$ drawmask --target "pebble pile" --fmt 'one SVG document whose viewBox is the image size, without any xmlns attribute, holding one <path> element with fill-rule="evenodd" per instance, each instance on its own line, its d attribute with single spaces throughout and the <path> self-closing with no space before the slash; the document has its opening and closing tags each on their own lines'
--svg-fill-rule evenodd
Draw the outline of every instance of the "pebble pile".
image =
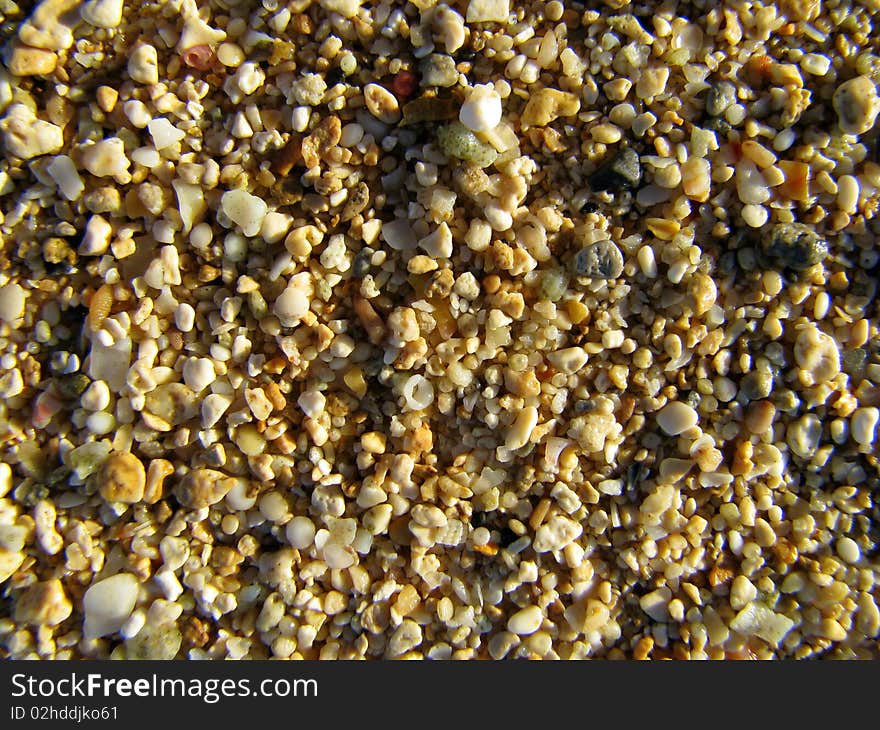
<svg viewBox="0 0 880 730">
<path fill-rule="evenodd" d="M 0 652 L 8 658 L 734 659 L 878 657 L 880 313 L 878 306 L 880 167 L 878 149 L 880 4 L 875 0 L 678 1 L 342 0 L 4 0 L 0 82 Z"/>
</svg>

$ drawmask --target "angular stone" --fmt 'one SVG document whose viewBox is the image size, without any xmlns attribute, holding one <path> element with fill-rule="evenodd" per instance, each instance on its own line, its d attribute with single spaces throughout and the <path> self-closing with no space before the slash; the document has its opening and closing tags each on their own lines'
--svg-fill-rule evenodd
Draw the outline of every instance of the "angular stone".
<svg viewBox="0 0 880 730">
<path fill-rule="evenodd" d="M 633 148 L 623 148 L 594 172 L 587 178 L 591 188 L 595 191 L 603 191 L 618 192 L 632 189 L 638 186 L 641 181 L 642 173 L 640 161 L 638 153 Z"/>
</svg>

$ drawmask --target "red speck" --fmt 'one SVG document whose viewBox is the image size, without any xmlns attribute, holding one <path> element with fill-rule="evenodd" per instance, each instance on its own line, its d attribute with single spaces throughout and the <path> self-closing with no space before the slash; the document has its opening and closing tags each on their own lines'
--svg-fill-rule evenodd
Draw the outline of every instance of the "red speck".
<svg viewBox="0 0 880 730">
<path fill-rule="evenodd" d="M 215 62 L 216 58 L 214 51 L 211 47 L 205 44 L 189 47 L 181 53 L 181 58 L 184 64 L 197 70 L 202 71 L 206 71 L 212 68 Z"/>
<path fill-rule="evenodd" d="M 419 83 L 418 77 L 412 72 L 403 70 L 396 74 L 392 82 L 392 88 L 395 94 L 404 98 L 408 98 L 414 94 L 418 87 Z"/>
<path fill-rule="evenodd" d="M 740 161 L 742 157 L 742 146 L 740 142 L 736 141 L 730 141 L 729 143 L 731 151 L 734 156 L 736 162 Z"/>
</svg>

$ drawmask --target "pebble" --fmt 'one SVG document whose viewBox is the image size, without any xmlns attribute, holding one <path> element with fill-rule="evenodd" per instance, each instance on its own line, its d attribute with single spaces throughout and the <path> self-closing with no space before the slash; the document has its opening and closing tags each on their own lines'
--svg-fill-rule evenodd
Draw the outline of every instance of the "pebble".
<svg viewBox="0 0 880 730">
<path fill-rule="evenodd" d="M 466 17 L 467 23 L 488 22 L 493 22 L 506 23 L 510 14 L 510 0 L 469 0 L 467 6 Z"/>
<path fill-rule="evenodd" d="M 140 43 L 132 50 L 128 60 L 127 69 L 129 75 L 132 80 L 136 82 L 148 85 L 153 85 L 158 84 L 159 79 L 158 56 L 156 48 L 150 44 L 144 43 Z"/>
<path fill-rule="evenodd" d="M 285 535 L 288 542 L 293 548 L 304 550 L 312 546 L 314 542 L 316 532 L 316 528 L 313 522 L 310 518 L 303 516 L 296 516 L 288 522 L 285 528 Z"/>
<path fill-rule="evenodd" d="M 183 367 L 182 374 L 184 382 L 194 393 L 198 393 L 202 391 L 214 382 L 216 378 L 216 373 L 213 361 L 209 358 L 201 357 L 194 357 L 187 360 Z"/>
<path fill-rule="evenodd" d="M 178 329 L 182 332 L 190 332 L 193 328 L 195 324 L 195 309 L 188 303 L 184 302 L 179 305 L 174 314 L 175 324 Z"/>
<path fill-rule="evenodd" d="M 56 626 L 69 618 L 72 613 L 72 605 L 59 578 L 35 583 L 24 590 L 16 599 L 14 616 L 17 622 L 38 626 Z"/>
<path fill-rule="evenodd" d="M 583 248 L 573 257 L 573 272 L 578 276 L 584 276 L 595 279 L 616 279 L 623 273 L 624 261 L 623 256 L 619 248 L 612 242 L 604 239 Z"/>
<path fill-rule="evenodd" d="M 91 411 L 103 411 L 108 407 L 111 401 L 111 396 L 109 388 L 105 382 L 99 380 L 91 383 L 85 391 L 81 394 L 80 405 L 85 409 Z"/>
<path fill-rule="evenodd" d="M 848 537 L 842 537 L 837 540 L 836 545 L 836 550 L 839 557 L 848 564 L 853 565 L 857 564 L 861 558 L 861 551 L 857 543 L 852 539 Z"/>
<path fill-rule="evenodd" d="M 83 256 L 95 256 L 102 255 L 108 250 L 112 236 L 113 230 L 109 222 L 101 216 L 96 214 L 91 216 L 88 220 L 82 240 L 76 252 Z"/>
<path fill-rule="evenodd" d="M 573 374 L 579 371 L 587 363 L 589 356 L 587 352 L 581 347 L 570 347 L 556 350 L 548 354 L 547 358 L 555 369 L 566 374 Z"/>
<path fill-rule="evenodd" d="M 439 227 L 427 236 L 419 240 L 418 245 L 431 257 L 435 259 L 451 258 L 453 251 L 453 236 L 446 222 L 442 222 Z"/>
<path fill-rule="evenodd" d="M 696 426 L 699 421 L 699 416 L 696 410 L 690 406 L 680 401 L 672 401 L 663 407 L 657 414 L 657 422 L 661 429 L 669 436 L 676 436 Z"/>
<path fill-rule="evenodd" d="M 414 649 L 422 643 L 423 639 L 423 631 L 420 625 L 411 619 L 405 618 L 395 630 L 389 639 L 386 651 L 386 656 L 390 658 L 399 657 Z"/>
<path fill-rule="evenodd" d="M 50 75 L 55 69 L 57 64 L 57 56 L 54 52 L 38 48 L 34 48 L 20 44 L 14 44 L 7 67 L 10 73 L 16 76 Z"/>
<path fill-rule="evenodd" d="M 595 191 L 603 191 L 618 192 L 632 189 L 638 186 L 641 181 L 642 175 L 641 165 L 638 153 L 631 148 L 624 148 L 617 153 L 589 176 L 588 181 L 591 188 Z"/>
<path fill-rule="evenodd" d="M 27 45 L 53 51 L 61 50 L 70 48 L 74 42 L 74 37 L 71 26 L 62 21 L 62 17 L 66 17 L 69 12 L 77 7 L 82 0 L 43 0 L 35 8 L 19 29 L 18 34 L 20 40 Z"/>
<path fill-rule="evenodd" d="M 720 116 L 731 106 L 736 102 L 737 97 L 735 85 L 728 81 L 721 81 L 710 86 L 707 92 L 705 106 L 705 112 L 711 116 Z"/>
<path fill-rule="evenodd" d="M 20 103 L 15 103 L 10 105 L 0 123 L 0 131 L 3 135 L 3 142 L 7 153 L 25 160 L 44 155 L 60 152 L 63 146 L 63 130 L 54 124 L 37 118 L 29 107 Z"/>
<path fill-rule="evenodd" d="M 748 430 L 752 433 L 758 435 L 766 433 L 772 424 L 776 414 L 776 408 L 771 402 L 764 400 L 759 400 L 750 404 L 746 412 L 745 420 L 745 424 Z"/>
<path fill-rule="evenodd" d="M 24 309 L 26 300 L 26 292 L 18 283 L 9 283 L 0 287 L 0 321 L 9 323 L 22 317 L 24 313 Z"/>
<path fill-rule="evenodd" d="M 435 397 L 433 385 L 424 376 L 416 374 L 409 377 L 403 385 L 402 389 L 402 393 L 406 406 L 408 410 L 421 410 L 430 406 L 433 402 Z"/>
<path fill-rule="evenodd" d="M 143 412 L 152 415 L 161 420 L 162 423 L 151 423 L 151 428 L 160 428 L 167 430 L 184 423 L 198 413 L 199 404 L 192 389 L 182 383 L 167 383 L 157 387 L 146 394 Z"/>
<path fill-rule="evenodd" d="M 317 391 L 306 391 L 301 394 L 297 400 L 297 404 L 306 416 L 310 418 L 318 418 L 324 412 L 326 404 L 326 399 L 324 395 Z"/>
<path fill-rule="evenodd" d="M 188 472 L 174 489 L 174 493 L 181 505 L 186 508 L 198 510 L 211 506 L 221 501 L 236 483 L 235 479 L 215 470 L 204 468 L 197 468 Z"/>
<path fill-rule="evenodd" d="M 81 151 L 82 163 L 86 170 L 97 177 L 113 177 L 119 182 L 127 182 L 130 178 L 128 171 L 131 163 L 126 155 L 123 141 L 117 137 L 112 137 L 84 147 Z"/>
<path fill-rule="evenodd" d="M 769 236 L 762 236 L 757 252 L 760 262 L 768 267 L 788 268 L 797 271 L 803 271 L 822 261 L 829 255 L 829 243 L 817 233 L 814 228 L 800 223 L 781 223 L 774 226 Z"/>
<path fill-rule="evenodd" d="M 146 475 L 144 467 L 140 460 L 133 454 L 129 452 L 114 452 L 106 459 L 98 473 L 97 478 L 99 492 L 106 501 L 133 504 L 143 499 L 146 482 Z"/>
<path fill-rule="evenodd" d="M 116 28 L 122 23 L 124 0 L 87 0 L 80 8 L 80 15 L 83 20 L 94 27 L 103 28 Z"/>
<path fill-rule="evenodd" d="M 809 387 L 833 379 L 841 370 L 840 354 L 836 341 L 829 335 L 819 330 L 817 326 L 811 324 L 800 331 L 796 340 L 794 350 L 795 360 L 800 369 L 799 376 L 802 383 Z"/>
<path fill-rule="evenodd" d="M 399 103 L 395 95 L 379 84 L 375 83 L 369 83 L 364 88 L 364 99 L 366 107 L 370 114 L 380 121 L 386 124 L 391 125 L 395 124 L 400 121 L 402 115 L 400 109 Z"/>
<path fill-rule="evenodd" d="M 470 89 L 459 112 L 459 122 L 473 132 L 484 132 L 492 130 L 500 123 L 503 111 L 501 98 L 492 84 L 477 84 Z"/>
<path fill-rule="evenodd" d="M 138 578 L 129 573 L 120 573 L 92 584 L 83 596 L 83 610 L 84 614 L 83 637 L 87 641 L 112 634 L 120 630 L 130 616 L 136 604 L 139 588 Z"/>
<path fill-rule="evenodd" d="M 731 608 L 738 611 L 753 601 L 757 598 L 758 591 L 754 584 L 745 576 L 739 575 L 732 581 L 730 592 L 730 600 Z"/>
<path fill-rule="evenodd" d="M 528 443 L 529 439 L 539 420 L 538 408 L 531 406 L 519 411 L 508 429 L 505 441 L 506 448 L 513 450 L 518 449 Z"/>
<path fill-rule="evenodd" d="M 544 127 L 561 117 L 570 117 L 576 115 L 580 110 L 580 100 L 575 94 L 548 87 L 544 87 L 529 95 L 529 99 L 521 115 L 520 121 L 523 128 L 532 127 Z"/>
<path fill-rule="evenodd" d="M 520 636 L 527 636 L 535 633 L 540 627 L 543 621 L 543 613 L 538 606 L 533 605 L 524 608 L 511 615 L 507 623 L 507 630 Z"/>
<path fill-rule="evenodd" d="M 750 602 L 730 621 L 729 628 L 747 637 L 756 636 L 777 647 L 796 624 L 793 620 L 782 614 L 777 613 L 758 602 Z"/>
<path fill-rule="evenodd" d="M 201 404 L 202 429 L 209 429 L 214 427 L 233 402 L 232 396 L 221 394 L 210 394 L 204 398 Z"/>
<path fill-rule="evenodd" d="M 880 420 L 880 410 L 876 407 L 862 407 L 855 410 L 851 418 L 851 424 L 850 431 L 855 442 L 861 445 L 867 446 L 871 445 L 875 442 L 876 438 L 877 425 Z"/>
<path fill-rule="evenodd" d="M 432 20 L 433 29 L 443 45 L 447 54 L 453 54 L 464 45 L 466 34 L 464 19 L 460 14 L 444 3 L 440 5 L 434 12 Z"/>
<path fill-rule="evenodd" d="M 319 4 L 325 10 L 332 12 L 336 12 L 344 18 L 352 18 L 356 16 L 361 6 L 362 0 L 320 0 Z"/>
<path fill-rule="evenodd" d="M 583 534 L 583 527 L 580 523 L 561 515 L 555 515 L 546 523 L 540 526 L 536 532 L 532 548 L 539 553 L 561 550 L 578 538 Z"/>
<path fill-rule="evenodd" d="M 494 147 L 478 138 L 472 131 L 459 122 L 454 122 L 439 128 L 437 135 L 438 144 L 446 156 L 457 158 L 471 162 L 478 167 L 483 168 L 490 166 L 497 160 L 498 154 Z"/>
<path fill-rule="evenodd" d="M 55 181 L 58 186 L 60 194 L 70 201 L 75 201 L 81 196 L 85 186 L 71 158 L 66 155 L 56 155 L 46 169 L 49 174 Z"/>
<path fill-rule="evenodd" d="M 136 635 L 126 640 L 125 645 L 125 659 L 130 660 L 145 660 L 168 661 L 174 659 L 178 654 L 183 638 L 181 632 L 175 624 L 169 621 L 161 622 L 151 622 L 148 618 L 146 623 Z"/>
<path fill-rule="evenodd" d="M 668 607 L 672 596 L 672 592 L 669 587 L 664 586 L 642 596 L 639 600 L 640 608 L 654 621 L 661 623 L 665 623 L 669 618 L 669 611 Z"/>
<path fill-rule="evenodd" d="M 832 98 L 833 106 L 838 116 L 838 123 L 840 128 L 844 133 L 854 135 L 861 135 L 871 130 L 875 123 L 880 109 L 880 100 L 875 83 L 866 76 L 857 76 L 839 85 L 835 91 Z"/>
<path fill-rule="evenodd" d="M 171 146 L 182 140 L 185 136 L 184 132 L 173 125 L 164 117 L 158 117 L 148 122 L 147 127 L 152 137 L 154 146 L 157 150 L 161 150 Z"/>
<path fill-rule="evenodd" d="M 420 62 L 421 84 L 425 86 L 452 87 L 457 83 L 459 76 L 455 61 L 451 56 L 444 54 L 439 54 L 433 53 Z"/>
<path fill-rule="evenodd" d="M 273 312 L 279 319 L 283 327 L 295 327 L 309 310 L 313 291 L 310 274 L 304 272 L 291 278 L 288 285 L 278 297 L 273 305 Z"/>
<path fill-rule="evenodd" d="M 264 220 L 268 212 L 268 206 L 262 199 L 241 189 L 226 191 L 221 197 L 220 201 L 221 209 L 232 222 L 240 227 L 242 234 L 247 237 L 254 237 L 259 233 Z"/>
</svg>

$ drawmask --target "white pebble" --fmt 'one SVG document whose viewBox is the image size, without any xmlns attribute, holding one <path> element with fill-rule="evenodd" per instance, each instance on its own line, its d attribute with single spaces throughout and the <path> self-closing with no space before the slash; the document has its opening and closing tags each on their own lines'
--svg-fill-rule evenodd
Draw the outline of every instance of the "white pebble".
<svg viewBox="0 0 880 730">
<path fill-rule="evenodd" d="M 749 226 L 753 228 L 759 228 L 766 224 L 769 217 L 769 213 L 767 209 L 760 205 L 752 204 L 748 204 L 743 206 L 741 214 L 744 222 Z"/>
<path fill-rule="evenodd" d="M 344 546 L 333 543 L 327 543 L 322 550 L 323 559 L 329 568 L 342 570 L 351 567 L 355 562 L 356 558 L 356 554 L 351 546 Z"/>
<path fill-rule="evenodd" d="M 193 357 L 189 359 L 184 365 L 182 374 L 185 383 L 197 393 L 203 390 L 216 380 L 216 375 L 213 361 L 208 358 Z"/>
<path fill-rule="evenodd" d="M 492 130 L 500 123 L 502 116 L 502 101 L 492 84 L 478 84 L 473 87 L 461 107 L 459 114 L 459 120 L 464 126 L 473 131 L 480 132 Z"/>
<path fill-rule="evenodd" d="M 26 297 L 25 291 L 18 283 L 10 283 L 0 287 L 0 320 L 6 322 L 10 322 L 23 316 Z"/>
<path fill-rule="evenodd" d="M 842 175 L 838 180 L 838 189 L 837 200 L 839 208 L 843 211 L 850 214 L 855 214 L 857 211 L 860 193 L 860 185 L 858 179 L 852 175 Z"/>
<path fill-rule="evenodd" d="M 5 116 L 0 122 L 0 130 L 3 134 L 3 142 L 7 153 L 26 160 L 38 156 L 57 153 L 61 150 L 64 144 L 63 131 L 60 127 L 36 117 L 30 107 L 22 103 L 15 103 L 10 105 Z"/>
<path fill-rule="evenodd" d="M 85 616 L 82 636 L 87 640 L 98 638 L 117 632 L 125 623 L 131 614 L 137 599 L 139 584 L 135 576 L 129 573 L 121 573 L 100 581 L 90 586 L 83 596 L 83 609 Z"/>
<path fill-rule="evenodd" d="M 309 310 L 313 290 L 311 282 L 311 274 L 304 272 L 292 277 L 284 291 L 278 297 L 273 305 L 273 312 L 279 319 L 283 327 L 295 327 Z"/>
<path fill-rule="evenodd" d="M 175 324 L 181 332 L 190 332 L 193 328 L 195 321 L 195 309 L 189 304 L 184 302 L 179 304 L 174 314 Z"/>
<path fill-rule="evenodd" d="M 81 151 L 81 157 L 84 167 L 92 174 L 98 177 L 112 176 L 119 182 L 124 184 L 130 181 L 128 173 L 130 162 L 125 153 L 123 141 L 117 137 L 112 137 L 84 147 Z"/>
<path fill-rule="evenodd" d="M 176 127 L 167 119 L 163 117 L 158 117 L 148 122 L 147 127 L 152 138 L 155 148 L 159 150 L 169 147 L 180 141 L 185 137 L 185 133 Z"/>
<path fill-rule="evenodd" d="M 268 206 L 262 199 L 243 190 L 236 189 L 225 192 L 222 196 L 220 203 L 223 211 L 231 221 L 241 228 L 243 235 L 250 237 L 256 236 L 260 230 L 264 219 L 268 212 Z"/>
<path fill-rule="evenodd" d="M 140 100 L 134 99 L 125 102 L 123 105 L 123 112 L 133 126 L 139 129 L 146 128 L 152 118 L 149 108 Z"/>
<path fill-rule="evenodd" d="M 158 57 L 156 48 L 149 44 L 141 43 L 135 47 L 130 56 L 127 67 L 128 73 L 131 79 L 139 83 L 150 85 L 157 84 L 159 79 L 158 64 Z"/>
<path fill-rule="evenodd" d="M 285 535 L 289 544 L 294 548 L 302 550 L 311 546 L 314 542 L 316 531 L 315 525 L 309 517 L 301 516 L 297 516 L 287 523 L 285 530 Z"/>
<path fill-rule="evenodd" d="M 535 633 L 541 626 L 543 619 L 543 615 L 541 609 L 537 606 L 532 605 L 519 610 L 508 619 L 507 626 L 508 631 L 521 636 L 526 636 Z"/>
<path fill-rule="evenodd" d="M 836 541 L 836 550 L 839 557 L 847 563 L 852 565 L 858 563 L 861 558 L 861 552 L 857 543 L 852 539 L 848 537 L 842 537 Z"/>
<path fill-rule="evenodd" d="M 80 399 L 80 405 L 85 409 L 89 411 L 103 411 L 110 405 L 111 397 L 110 391 L 107 383 L 102 380 L 97 380 L 92 382 L 82 395 Z"/>
<path fill-rule="evenodd" d="M 678 401 L 674 401 L 669 403 L 661 409 L 657 415 L 657 423 L 666 434 L 672 436 L 678 435 L 688 430 L 697 424 L 699 420 L 698 413 L 693 408 L 682 402 Z"/>
<path fill-rule="evenodd" d="M 538 408 L 531 406 L 522 409 L 517 414 L 515 419 L 508 429 L 505 441 L 505 447 L 511 450 L 519 449 L 528 442 L 533 430 L 537 425 L 539 418 Z"/>
<path fill-rule="evenodd" d="M 91 216 L 87 222 L 83 238 L 78 249 L 79 254 L 85 256 L 96 256 L 101 255 L 107 251 L 112 237 L 112 227 L 108 221 L 101 216 L 96 214 Z"/>
<path fill-rule="evenodd" d="M 103 28 L 116 28 L 121 24 L 123 13 L 123 0 L 90 0 L 84 3 L 80 9 L 80 16 L 85 22 L 94 27 Z"/>
<path fill-rule="evenodd" d="M 102 436 L 107 434 L 114 430 L 117 424 L 115 418 L 112 414 L 105 411 L 98 411 L 89 415 L 86 420 L 86 427 L 90 433 L 96 436 Z"/>
<path fill-rule="evenodd" d="M 326 397 L 319 391 L 310 390 L 302 393 L 296 402 L 304 414 L 310 418 L 316 418 L 324 412 L 326 404 Z"/>
<path fill-rule="evenodd" d="M 59 191 L 67 200 L 72 201 L 77 200 L 81 195 L 84 189 L 84 184 L 71 158 L 66 155 L 57 155 L 47 167 L 47 171 L 58 186 Z"/>
<path fill-rule="evenodd" d="M 746 157 L 737 162 L 735 178 L 738 196 L 743 204 L 760 204 L 766 202 L 770 196 L 770 191 L 765 179 L 754 163 Z"/>
<path fill-rule="evenodd" d="M 855 410 L 852 416 L 851 423 L 851 432 L 854 440 L 861 445 L 869 445 L 874 443 L 875 439 L 878 420 L 880 420 L 880 410 L 875 407 L 862 407 Z"/>
<path fill-rule="evenodd" d="M 428 235 L 420 240 L 418 245 L 432 258 L 448 258 L 452 256 L 453 250 L 453 236 L 446 222 L 442 222 L 438 228 Z"/>
<path fill-rule="evenodd" d="M 434 389 L 430 382 L 422 375 L 413 375 L 404 383 L 402 391 L 407 410 L 420 410 L 429 406 L 434 401 Z"/>
</svg>

